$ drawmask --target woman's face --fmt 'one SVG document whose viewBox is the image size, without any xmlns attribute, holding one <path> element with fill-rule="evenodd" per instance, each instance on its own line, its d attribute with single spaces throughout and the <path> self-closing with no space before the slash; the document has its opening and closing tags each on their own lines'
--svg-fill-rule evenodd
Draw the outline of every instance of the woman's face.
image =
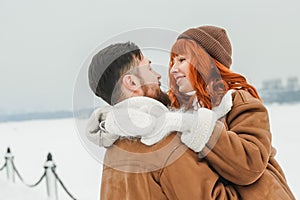
<svg viewBox="0 0 300 200">
<path fill-rule="evenodd" d="M 184 55 L 179 55 L 175 57 L 174 56 L 173 62 L 173 66 L 172 66 L 170 71 L 172 76 L 174 77 L 176 84 L 179 88 L 179 91 L 183 93 L 187 93 L 192 91 L 194 90 L 191 84 L 190 79 L 190 58 Z"/>
</svg>

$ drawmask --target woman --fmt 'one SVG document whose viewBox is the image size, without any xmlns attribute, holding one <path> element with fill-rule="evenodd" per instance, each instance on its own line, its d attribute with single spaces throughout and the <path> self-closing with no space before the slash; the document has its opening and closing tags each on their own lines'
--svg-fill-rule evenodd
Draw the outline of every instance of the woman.
<svg viewBox="0 0 300 200">
<path fill-rule="evenodd" d="M 242 199 L 295 199 L 287 184 L 284 174 L 274 157 L 276 152 L 271 143 L 271 135 L 267 110 L 263 104 L 255 88 L 248 83 L 244 77 L 230 70 L 232 51 L 230 41 L 224 29 L 213 26 L 201 26 L 201 27 L 189 29 L 180 35 L 172 48 L 171 53 L 169 70 L 170 84 L 169 96 L 171 101 L 171 105 L 175 108 L 183 108 L 186 110 L 196 110 L 205 108 L 212 109 L 219 105 L 224 95 L 230 91 L 232 92 L 232 108 L 226 116 L 215 124 L 204 147 L 197 148 L 197 142 L 187 141 L 184 137 L 181 138 L 184 143 L 199 154 L 200 160 L 205 159 L 209 164 L 220 176 L 224 178 L 224 183 L 229 184 L 233 184 L 240 195 Z"/>
</svg>

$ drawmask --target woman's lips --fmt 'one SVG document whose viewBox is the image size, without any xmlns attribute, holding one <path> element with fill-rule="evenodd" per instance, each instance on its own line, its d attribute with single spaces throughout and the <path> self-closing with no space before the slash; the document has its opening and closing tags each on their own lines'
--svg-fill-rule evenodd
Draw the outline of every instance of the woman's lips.
<svg viewBox="0 0 300 200">
<path fill-rule="evenodd" d="M 175 78 L 177 86 L 182 79 L 183 78 L 186 76 L 176 76 Z"/>
</svg>

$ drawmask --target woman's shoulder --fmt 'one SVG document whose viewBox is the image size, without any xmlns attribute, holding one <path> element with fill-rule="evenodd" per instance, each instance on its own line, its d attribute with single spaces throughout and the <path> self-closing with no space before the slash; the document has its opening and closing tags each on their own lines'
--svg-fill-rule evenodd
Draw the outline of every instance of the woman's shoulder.
<svg viewBox="0 0 300 200">
<path fill-rule="evenodd" d="M 232 93 L 232 107 L 230 112 L 228 113 L 227 118 L 229 121 L 248 112 L 260 114 L 258 115 L 252 115 L 252 120 L 256 117 L 261 117 L 261 115 L 268 115 L 268 113 L 267 109 L 261 100 L 253 96 L 246 90 L 237 90 Z"/>
<path fill-rule="evenodd" d="M 239 89 L 240 90 L 235 90 L 232 94 L 233 104 L 234 106 L 238 106 L 244 104 L 254 104 L 259 103 L 257 104 L 262 104 L 261 100 L 257 98 L 256 98 L 250 94 L 247 90 Z"/>
</svg>

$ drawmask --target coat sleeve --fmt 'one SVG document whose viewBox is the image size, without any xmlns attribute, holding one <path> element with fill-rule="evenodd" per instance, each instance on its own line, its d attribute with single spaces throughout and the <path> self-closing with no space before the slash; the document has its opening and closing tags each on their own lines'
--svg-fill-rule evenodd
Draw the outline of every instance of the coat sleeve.
<svg viewBox="0 0 300 200">
<path fill-rule="evenodd" d="M 259 100 L 252 97 L 247 91 L 236 91 L 233 95 L 233 105 L 232 110 L 228 114 L 226 120 L 226 125 L 219 121 L 216 125 L 211 138 L 204 149 L 198 155 L 204 157 L 215 170 L 223 177 L 234 184 L 243 185 L 248 185 L 256 181 L 262 174 L 266 168 L 271 152 L 271 135 L 269 126 L 269 122 L 267 110 Z"/>
<path fill-rule="evenodd" d="M 212 200 L 216 199 L 225 200 L 229 199 L 231 200 L 238 199 L 238 195 L 234 189 L 231 185 L 225 186 L 219 179 L 219 175 L 210 168 L 205 160 L 198 162 L 196 153 L 189 149 L 181 156 L 174 162 L 163 169 L 161 173 L 159 181 L 163 191 L 166 195 L 168 199 L 203 199 Z"/>
</svg>

